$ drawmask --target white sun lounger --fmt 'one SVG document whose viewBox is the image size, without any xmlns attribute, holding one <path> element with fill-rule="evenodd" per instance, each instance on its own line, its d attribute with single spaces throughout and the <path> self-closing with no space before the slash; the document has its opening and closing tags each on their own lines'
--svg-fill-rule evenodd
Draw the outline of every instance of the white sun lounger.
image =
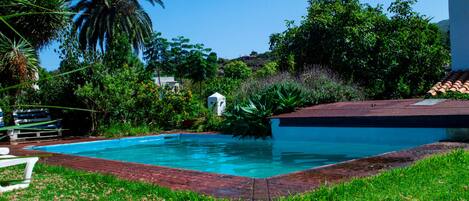
<svg viewBox="0 0 469 201">
<path fill-rule="evenodd" d="M 20 183 L 8 186 L 0 186 L 0 193 L 19 189 L 27 188 L 31 182 L 32 174 L 34 166 L 39 159 L 38 157 L 25 157 L 27 158 L 12 156 L 14 155 L 8 155 L 9 153 L 9 149 L 7 148 L 0 148 L 0 168 L 19 165 L 22 164 L 26 164 L 26 167 L 24 173 L 24 179 Z"/>
</svg>

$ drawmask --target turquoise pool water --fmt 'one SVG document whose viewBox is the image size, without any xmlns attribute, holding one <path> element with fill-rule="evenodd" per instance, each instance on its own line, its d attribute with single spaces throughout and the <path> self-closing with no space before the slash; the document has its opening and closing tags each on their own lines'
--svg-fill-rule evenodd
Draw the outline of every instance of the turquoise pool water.
<svg viewBox="0 0 469 201">
<path fill-rule="evenodd" d="M 280 175 L 359 158 L 381 154 L 387 152 L 405 149 L 419 145 L 415 143 L 375 143 L 353 142 L 313 141 L 285 141 L 263 140 L 241 140 L 225 135 L 164 135 L 159 136 L 124 139 L 50 146 L 32 147 L 31 149 L 44 151 L 120 161 L 131 162 L 191 170 L 256 178 L 265 178 Z"/>
</svg>

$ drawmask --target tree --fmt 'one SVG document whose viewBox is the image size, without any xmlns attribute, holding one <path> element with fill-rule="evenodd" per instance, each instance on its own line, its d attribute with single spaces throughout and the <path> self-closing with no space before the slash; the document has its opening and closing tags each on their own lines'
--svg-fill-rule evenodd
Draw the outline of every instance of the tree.
<svg viewBox="0 0 469 201">
<path fill-rule="evenodd" d="M 70 8 L 77 13 L 74 17 L 74 31 L 79 35 L 80 46 L 83 50 L 88 49 L 95 50 L 98 45 L 99 45 L 103 51 L 106 46 L 105 44 L 112 40 L 114 33 L 124 33 L 129 39 L 135 51 L 142 48 L 144 43 L 144 39 L 151 36 L 152 30 L 152 23 L 150 18 L 137 0 L 81 0 Z M 160 0 L 147 0 L 153 4 L 158 4 L 163 6 L 163 2 Z"/>
<path fill-rule="evenodd" d="M 140 93 L 144 91 L 144 84 L 151 82 L 151 78 L 145 73 L 143 64 L 132 51 L 131 45 L 129 40 L 123 33 L 116 33 L 114 38 L 107 43 L 109 48 L 102 56 L 90 61 L 85 60 L 81 63 L 87 65 L 93 65 L 92 71 L 86 79 L 85 83 L 78 86 L 75 90 L 76 97 L 83 102 L 88 109 L 99 111 L 99 113 L 90 113 L 91 127 L 91 131 L 95 131 L 98 127 L 98 123 L 109 123 L 110 120 L 121 121 L 125 122 L 129 120 L 134 113 L 130 112 L 132 107 L 136 107 L 138 98 L 132 96 L 137 96 L 137 91 Z M 85 58 L 87 53 L 82 53 Z"/>
<path fill-rule="evenodd" d="M 218 68 L 217 57 L 216 53 L 212 52 L 207 55 L 206 50 L 203 49 L 203 45 L 198 48 L 192 50 L 190 54 L 186 64 L 188 68 L 186 77 L 194 81 L 199 83 L 205 80 L 213 78 L 217 75 Z"/>
<path fill-rule="evenodd" d="M 154 72 L 156 72 L 158 83 L 161 83 L 160 77 L 161 75 L 161 71 L 164 67 L 169 65 L 168 63 L 170 55 L 169 52 L 169 47 L 170 45 L 167 39 L 163 38 L 161 33 L 157 32 L 158 33 L 153 33 L 151 37 L 147 39 L 145 44 L 144 59 L 148 62 L 147 66 L 147 70 Z"/>
<path fill-rule="evenodd" d="M 207 57 L 207 74 L 206 78 L 213 78 L 217 76 L 218 70 L 219 69 L 218 58 L 217 54 L 215 52 L 211 52 Z"/>
<path fill-rule="evenodd" d="M 110 71 L 114 70 L 127 67 L 134 67 L 142 65 L 141 61 L 140 61 L 132 51 L 132 47 L 131 47 L 129 39 L 125 34 L 121 33 L 116 33 L 112 40 L 108 42 L 108 49 L 105 53 L 103 59 L 103 63 Z"/>
<path fill-rule="evenodd" d="M 442 42 L 440 30 L 428 18 L 413 11 L 412 6 L 416 0 L 397 0 L 387 9 L 391 16 L 387 16 L 381 6 L 376 7 L 360 4 L 359 0 L 344 1 L 340 0 L 311 0 L 307 17 L 296 27 L 293 22 L 287 23 L 287 30 L 283 33 L 271 35 L 271 48 L 279 62 L 280 70 L 285 71 L 293 70 L 298 73 L 304 71 L 305 67 L 317 64 L 329 67 L 338 72 L 345 79 L 359 83 L 364 87 L 371 98 L 381 99 L 386 98 L 404 98 L 413 97 L 425 93 L 431 85 L 443 77 L 444 67 L 449 63 L 449 53 Z"/>
<path fill-rule="evenodd" d="M 147 68 L 156 69 L 158 76 L 162 72 L 166 74 L 174 75 L 176 77 L 180 79 L 185 78 L 190 79 L 196 82 L 200 82 L 212 78 L 216 76 L 218 69 L 218 59 L 216 53 L 212 52 L 210 48 L 205 48 L 203 44 L 191 44 L 189 39 L 181 36 L 176 38 L 173 38 L 171 42 L 161 37 L 161 33 L 155 33 L 147 42 L 145 46 L 146 50 L 144 53 L 144 57 L 148 63 Z"/>
</svg>

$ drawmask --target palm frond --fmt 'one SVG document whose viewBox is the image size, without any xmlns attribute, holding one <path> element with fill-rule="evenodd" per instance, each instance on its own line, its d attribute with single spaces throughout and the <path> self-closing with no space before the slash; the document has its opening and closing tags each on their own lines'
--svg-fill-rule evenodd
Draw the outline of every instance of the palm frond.
<svg viewBox="0 0 469 201">
<path fill-rule="evenodd" d="M 146 0 L 149 2 L 153 5 L 156 5 L 157 4 L 163 7 L 164 9 L 165 7 L 164 2 L 161 0 Z"/>
<path fill-rule="evenodd" d="M 0 72 L 8 72 L 9 77 L 4 78 L 14 82 L 18 82 L 20 83 L 31 79 L 37 71 L 39 64 L 37 57 L 36 51 L 27 41 L 22 39 L 18 41 L 9 39 L 4 35 L 0 33 Z"/>
<path fill-rule="evenodd" d="M 144 39 L 149 37 L 152 32 L 152 24 L 151 19 L 137 0 L 81 0 L 70 8 L 79 14 L 74 15 L 73 33 L 77 34 L 79 39 L 81 49 L 85 50 L 88 49 L 95 50 L 99 45 L 103 51 L 107 43 L 115 36 L 115 32 L 126 34 L 129 38 L 129 40 L 136 51 L 143 48 L 144 43 Z M 146 0 L 153 5 L 157 4 L 164 7 L 163 1 L 159 0 Z"/>
<path fill-rule="evenodd" d="M 22 83 L 6 87 L 2 88 L 0 88 L 0 92 L 8 91 L 9 90 L 19 88 L 32 84 L 40 82 L 42 80 L 30 80 Z M 89 68 L 91 68 L 91 66 L 86 66 L 81 68 L 69 71 L 56 75 L 52 76 L 45 80 L 42 81 L 45 81 L 50 80 L 55 78 L 60 77 L 71 74 L 79 72 Z"/>
<path fill-rule="evenodd" d="M 41 105 L 17 105 L 14 107 L 21 108 L 47 108 L 54 109 L 71 110 L 76 111 L 93 112 L 99 112 L 95 110 L 94 110 L 79 108 L 67 107 L 59 106 Z"/>
<path fill-rule="evenodd" d="M 60 120 L 53 120 L 49 121 L 36 123 L 25 124 L 12 126 L 1 127 L 0 130 L 1 131 L 16 130 L 24 128 L 29 128 L 33 127 L 46 125 L 58 122 Z"/>
<path fill-rule="evenodd" d="M 6 26 L 0 26 L 0 32 L 7 36 L 9 39 L 14 39 L 21 35 L 23 40 L 27 40 L 36 49 L 43 47 L 56 37 L 58 34 L 66 25 L 70 15 L 74 15 L 74 13 L 70 13 L 64 0 L 6 0 L 4 4 L 8 6 L 0 8 L 0 15 L 3 19 L 2 22 L 8 25 Z"/>
</svg>

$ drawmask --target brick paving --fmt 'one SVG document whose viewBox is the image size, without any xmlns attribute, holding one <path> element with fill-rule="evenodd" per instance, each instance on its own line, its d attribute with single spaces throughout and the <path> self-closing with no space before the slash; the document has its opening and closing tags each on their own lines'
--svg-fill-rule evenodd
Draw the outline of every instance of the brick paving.
<svg viewBox="0 0 469 201">
<path fill-rule="evenodd" d="M 315 189 L 322 185 L 328 185 L 347 181 L 353 178 L 371 176 L 388 169 L 405 166 L 436 153 L 444 153 L 454 149 L 461 148 L 469 149 L 469 144 L 445 142 L 426 145 L 403 151 L 389 153 L 373 157 L 354 160 L 299 172 L 263 179 L 255 179 L 243 177 L 215 174 L 186 170 L 148 165 L 83 157 L 59 154 L 52 154 L 48 157 L 41 158 L 40 162 L 51 165 L 57 165 L 82 170 L 114 175 L 124 179 L 147 182 L 177 190 L 188 190 L 220 198 L 225 198 L 247 200 L 270 200 L 274 198 L 310 191 Z M 26 150 L 22 148 L 32 145 L 47 145 L 102 140 L 98 138 L 82 138 L 78 139 L 66 139 L 47 142 L 31 143 L 16 145 L 0 145 L 11 148 L 12 154 L 25 156 L 29 155 L 48 154 L 44 152 Z"/>
</svg>

